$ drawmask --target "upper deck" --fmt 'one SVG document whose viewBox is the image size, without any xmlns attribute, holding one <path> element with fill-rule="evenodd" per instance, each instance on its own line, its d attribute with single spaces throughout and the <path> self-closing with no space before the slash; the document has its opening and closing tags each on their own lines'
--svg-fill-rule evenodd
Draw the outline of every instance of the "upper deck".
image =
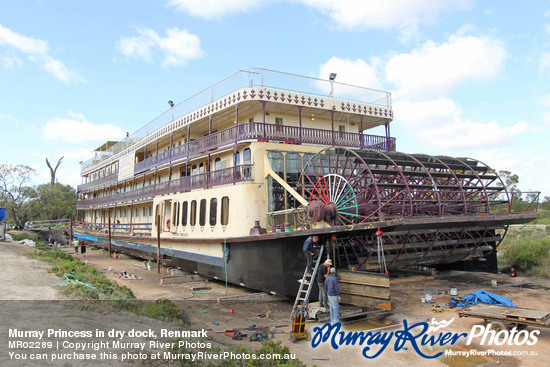
<svg viewBox="0 0 550 367">
<path fill-rule="evenodd" d="M 95 157 L 81 164 L 81 175 L 88 175 L 99 167 L 113 162 L 132 152 L 132 169 L 128 170 L 127 175 L 138 173 L 164 161 L 199 153 L 213 148 L 249 140 L 283 141 L 291 143 L 366 148 L 387 151 L 395 151 L 395 139 L 389 137 L 389 128 L 384 137 L 364 134 L 364 130 L 389 123 L 393 119 L 391 93 L 337 82 L 258 68 L 248 68 L 239 71 L 207 88 L 178 104 L 173 104 L 171 108 L 143 127 L 119 142 L 96 152 Z M 281 114 L 294 112 L 298 117 L 293 124 L 283 126 L 265 121 L 271 110 Z M 335 124 L 343 119 L 351 126 L 355 126 L 356 132 L 336 131 Z M 147 146 L 154 144 L 158 147 L 164 144 L 170 148 L 160 154 L 147 154 Z M 174 147 L 173 140 L 174 133 L 186 130 L 185 142 Z M 136 154 L 134 163 L 134 152 L 144 149 L 143 154 Z M 246 123 L 240 119 L 249 116 Z M 192 125 L 193 134 L 189 133 Z"/>
</svg>

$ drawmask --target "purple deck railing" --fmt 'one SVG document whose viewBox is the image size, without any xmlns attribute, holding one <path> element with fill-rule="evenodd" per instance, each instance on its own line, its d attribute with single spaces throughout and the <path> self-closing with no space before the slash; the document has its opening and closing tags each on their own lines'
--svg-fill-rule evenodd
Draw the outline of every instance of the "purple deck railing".
<svg viewBox="0 0 550 367">
<path fill-rule="evenodd" d="M 76 209 L 84 209 L 93 206 L 112 204 L 141 199 L 147 199 L 154 196 L 187 191 L 208 187 L 247 181 L 253 181 L 252 164 L 247 164 L 190 176 L 186 176 L 178 179 L 155 184 L 150 186 L 130 191 L 118 193 L 109 196 L 84 200 L 78 200 L 76 204 Z"/>
<path fill-rule="evenodd" d="M 134 169 L 135 174 L 140 173 L 158 165 L 181 159 L 213 149 L 248 140 L 279 141 L 297 144 L 310 144 L 368 149 L 380 151 L 395 151 L 395 138 L 380 136 L 346 132 L 337 132 L 319 129 L 249 122 L 220 131 L 173 148 L 137 163 Z"/>
<path fill-rule="evenodd" d="M 117 182 L 118 174 L 114 173 L 116 174 L 111 174 L 100 178 L 96 180 L 83 184 L 77 186 L 77 192 L 81 192 L 89 188 L 104 184 L 108 184 Z"/>
<path fill-rule="evenodd" d="M 383 151 L 396 151 L 396 139 L 391 137 L 328 130 L 290 126 L 250 122 L 232 127 L 189 142 L 165 151 L 137 163 L 134 168 L 134 174 L 138 174 L 160 165 L 179 160 L 214 149 L 230 145 L 234 143 L 252 140 L 284 142 L 294 144 L 312 144 L 330 146 L 336 146 Z M 116 182 L 116 175 L 110 175 L 94 181 L 78 186 L 77 191 L 81 192 L 85 190 L 103 184 Z"/>
</svg>

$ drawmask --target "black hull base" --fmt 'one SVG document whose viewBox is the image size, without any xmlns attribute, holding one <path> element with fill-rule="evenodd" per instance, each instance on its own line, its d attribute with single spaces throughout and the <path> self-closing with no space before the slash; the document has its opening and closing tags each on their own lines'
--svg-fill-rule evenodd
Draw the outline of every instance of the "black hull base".
<svg viewBox="0 0 550 367">
<path fill-rule="evenodd" d="M 216 258 L 161 248 L 162 265 L 180 268 L 186 271 L 223 281 L 227 280 L 230 283 L 284 297 L 295 298 L 299 286 L 298 279 L 302 278 L 306 265 L 306 260 L 302 250 L 302 246 L 305 238 L 294 237 L 292 238 L 264 239 L 261 241 L 251 242 L 229 243 L 225 244 L 227 251 L 226 260 L 222 258 Z M 145 259 L 156 260 L 157 247 L 125 241 L 117 240 L 112 242 L 111 250 L 115 252 Z M 81 238 L 90 244 L 104 249 L 108 249 L 108 243 L 105 239 L 96 237 L 76 235 L 77 238 Z M 317 293 L 317 287 L 313 287 L 311 296 L 316 299 Z"/>
</svg>

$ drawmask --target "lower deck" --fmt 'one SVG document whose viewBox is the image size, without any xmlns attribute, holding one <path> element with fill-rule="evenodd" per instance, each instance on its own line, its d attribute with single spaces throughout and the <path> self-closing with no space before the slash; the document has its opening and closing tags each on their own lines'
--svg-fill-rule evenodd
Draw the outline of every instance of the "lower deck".
<svg viewBox="0 0 550 367">
<path fill-rule="evenodd" d="M 205 276 L 273 294 L 294 297 L 298 288 L 297 280 L 302 277 L 306 263 L 302 248 L 307 237 L 317 235 L 336 268 L 357 271 L 383 272 L 394 269 L 409 269 L 414 266 L 427 266 L 440 267 L 459 262 L 481 260 L 494 252 L 502 237 L 496 231 L 504 231 L 509 224 L 525 223 L 537 216 L 534 212 L 523 214 L 444 218 L 437 217 L 402 219 L 353 225 L 285 232 L 269 233 L 239 237 L 224 237 L 208 239 L 192 238 L 155 238 L 112 234 L 112 250 L 147 259 L 156 259 L 159 246 L 163 265 L 178 267 Z M 87 230 L 81 227 L 75 230 L 77 236 L 103 248 L 109 248 L 109 233 Z M 379 228 L 382 232 L 380 244 L 376 233 Z"/>
</svg>

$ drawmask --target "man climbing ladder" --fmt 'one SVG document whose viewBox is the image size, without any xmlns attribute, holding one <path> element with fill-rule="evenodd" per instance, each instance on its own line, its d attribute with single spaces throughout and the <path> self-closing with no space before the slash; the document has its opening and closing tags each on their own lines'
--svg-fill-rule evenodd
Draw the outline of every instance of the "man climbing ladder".
<svg viewBox="0 0 550 367">
<path fill-rule="evenodd" d="M 312 263 L 309 263 L 304 272 L 302 279 L 299 279 L 300 285 L 296 299 L 291 314 L 291 319 L 299 311 L 304 311 L 306 309 L 311 291 L 311 286 L 313 282 L 316 278 L 317 271 L 319 267 L 319 260 L 320 260 L 324 250 L 324 246 L 321 246 L 314 261 L 312 258 Z"/>
</svg>

